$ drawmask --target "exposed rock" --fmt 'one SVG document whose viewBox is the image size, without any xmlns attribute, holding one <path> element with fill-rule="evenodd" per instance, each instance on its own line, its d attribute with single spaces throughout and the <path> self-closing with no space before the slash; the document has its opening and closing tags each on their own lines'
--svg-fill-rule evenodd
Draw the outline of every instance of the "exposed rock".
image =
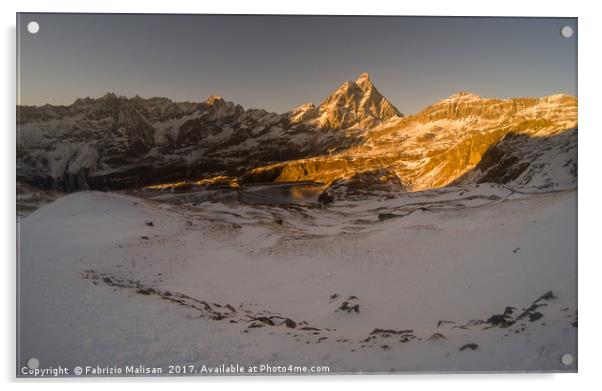
<svg viewBox="0 0 602 391">
<path fill-rule="evenodd" d="M 539 312 L 532 312 L 534 313 L 529 313 L 529 321 L 533 322 L 542 318 L 543 316 L 544 315 Z"/>
<path fill-rule="evenodd" d="M 297 326 L 296 322 L 288 318 L 286 318 L 284 324 L 285 322 L 285 326 L 289 328 L 296 328 Z"/>
<path fill-rule="evenodd" d="M 351 304 L 347 301 L 344 301 L 341 305 L 337 310 L 338 311 L 345 311 L 350 313 L 353 312 L 359 313 L 359 304 L 355 304 L 349 305 Z"/>
<path fill-rule="evenodd" d="M 434 333 L 427 339 L 430 341 L 434 341 L 445 340 L 446 338 L 443 334 L 439 333 Z"/>
<path fill-rule="evenodd" d="M 510 319 L 508 315 L 500 314 L 496 315 L 494 315 L 487 319 L 486 323 L 490 323 L 491 325 L 496 326 L 503 328 L 506 328 L 514 324 L 515 322 L 514 320 Z"/>
<path fill-rule="evenodd" d="M 253 318 L 253 320 L 261 322 L 271 326 L 274 326 L 274 322 L 269 317 L 261 316 L 262 317 L 257 317 Z"/>
<path fill-rule="evenodd" d="M 379 221 L 383 221 L 396 218 L 399 217 L 404 217 L 401 215 L 390 213 L 380 213 L 382 214 L 378 214 L 378 217 Z"/>
<path fill-rule="evenodd" d="M 535 299 L 534 304 L 540 302 L 538 301 L 547 300 L 551 300 L 556 298 L 552 291 L 548 291 L 536 300 Z"/>
<path fill-rule="evenodd" d="M 459 350 L 461 351 L 468 350 L 466 349 L 474 350 L 478 349 L 479 346 L 475 343 L 469 343 L 460 347 Z"/>
</svg>

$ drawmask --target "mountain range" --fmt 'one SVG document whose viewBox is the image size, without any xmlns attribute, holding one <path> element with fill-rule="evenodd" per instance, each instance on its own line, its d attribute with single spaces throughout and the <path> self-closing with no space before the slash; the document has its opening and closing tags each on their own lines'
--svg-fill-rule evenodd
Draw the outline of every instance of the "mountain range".
<svg viewBox="0 0 602 391">
<path fill-rule="evenodd" d="M 112 190 L 170 183 L 192 182 L 208 178 L 228 178 L 228 183 L 314 181 L 329 185 L 325 199 L 350 196 L 372 188 L 397 189 L 404 191 L 416 191 L 440 187 L 455 183 L 494 182 L 511 184 L 522 187 L 557 188 L 576 186 L 577 154 L 577 97 L 561 94 L 537 98 L 490 99 L 466 92 L 460 92 L 430 106 L 415 115 L 405 116 L 377 90 L 366 72 L 353 81 L 345 82 L 318 105 L 308 103 L 281 115 L 258 109 L 248 109 L 215 95 L 202 102 L 174 102 L 166 98 L 128 98 L 109 93 L 97 99 L 82 98 L 67 106 L 17 106 L 17 180 L 39 188 L 69 191 L 84 189 Z"/>
</svg>

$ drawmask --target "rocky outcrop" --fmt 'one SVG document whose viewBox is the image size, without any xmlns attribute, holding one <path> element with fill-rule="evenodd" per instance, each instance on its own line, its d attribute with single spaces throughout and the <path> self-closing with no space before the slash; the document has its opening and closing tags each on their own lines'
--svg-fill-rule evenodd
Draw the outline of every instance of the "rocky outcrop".
<svg viewBox="0 0 602 391">
<path fill-rule="evenodd" d="M 578 133 L 577 129 L 572 129 L 557 135 L 540 137 L 530 137 L 524 134 L 516 133 L 508 133 L 498 142 L 490 147 L 483 156 L 474 169 L 457 180 L 457 184 L 470 183 L 483 183 L 488 182 L 509 184 L 518 187 L 531 187 L 560 189 L 567 188 L 574 188 L 577 184 L 577 147 Z"/>
</svg>

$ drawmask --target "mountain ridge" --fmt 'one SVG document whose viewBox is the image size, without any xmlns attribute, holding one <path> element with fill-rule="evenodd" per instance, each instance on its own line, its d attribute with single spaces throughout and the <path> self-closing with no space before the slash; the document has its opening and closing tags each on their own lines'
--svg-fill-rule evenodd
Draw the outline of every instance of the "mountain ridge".
<svg viewBox="0 0 602 391">
<path fill-rule="evenodd" d="M 431 105 L 414 115 L 404 116 L 376 88 L 366 72 L 355 80 L 344 82 L 318 105 L 306 104 L 283 114 L 273 113 L 260 109 L 246 109 L 217 95 L 212 95 L 202 102 L 175 102 L 168 98 L 129 98 L 108 93 L 99 98 L 78 98 L 70 106 L 17 106 L 18 141 L 17 160 L 19 180 L 38 187 L 62 190 L 131 188 L 172 181 L 184 181 L 219 175 L 240 177 L 249 182 L 263 181 L 312 180 L 329 184 L 372 172 L 386 174 L 369 176 L 395 182 L 408 191 L 442 186 L 455 180 L 476 166 L 487 150 L 512 131 L 534 136 L 551 135 L 577 127 L 577 98 L 561 94 L 540 98 L 517 98 L 505 99 L 483 98 L 473 93 L 462 91 Z"/>
</svg>

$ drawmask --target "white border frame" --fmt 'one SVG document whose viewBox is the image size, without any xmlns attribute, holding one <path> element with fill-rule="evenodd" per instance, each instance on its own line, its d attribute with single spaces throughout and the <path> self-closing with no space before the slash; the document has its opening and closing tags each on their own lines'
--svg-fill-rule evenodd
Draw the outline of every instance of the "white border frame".
<svg viewBox="0 0 602 391">
<path fill-rule="evenodd" d="M 596 376 L 600 359 L 600 334 L 599 327 L 602 323 L 599 285 L 602 278 L 602 259 L 597 243 L 600 224 L 601 168 L 597 160 L 602 143 L 602 129 L 600 115 L 602 90 L 600 80 L 602 66 L 599 46 L 600 36 L 600 16 L 593 1 L 561 1 L 529 2 L 522 0 L 507 0 L 501 3 L 478 1 L 415 1 L 411 3 L 376 0 L 367 1 L 363 0 L 305 0 L 293 3 L 274 0 L 187 1 L 183 0 L 155 1 L 127 1 L 106 0 L 93 3 L 74 0 L 23 0 L 15 3 L 2 2 L 3 51 L 2 76 L 4 82 L 2 112 L 5 127 L 2 132 L 1 174 L 2 192 L 2 240 L 4 276 L 3 290 L 5 315 L 1 327 L 5 341 L 0 363 L 2 379 L 12 387 L 18 382 L 27 387 L 38 386 L 61 389 L 82 386 L 102 389 L 109 383 L 113 386 L 135 387 L 132 382 L 145 382 L 144 388 L 163 390 L 169 381 L 196 389 L 209 386 L 261 389 L 268 387 L 285 387 L 290 390 L 339 386 L 352 390 L 370 386 L 404 388 L 410 389 L 418 386 L 427 390 L 463 390 L 472 389 L 505 390 L 510 387 L 541 386 L 549 390 L 561 390 L 586 387 L 599 381 Z M 579 117 L 581 124 L 579 149 L 579 374 L 471 375 L 408 375 L 364 376 L 221 378 L 105 379 L 99 380 L 77 379 L 46 381 L 44 385 L 35 380 L 15 380 L 15 277 L 16 273 L 15 154 L 16 137 L 15 132 L 16 73 L 15 69 L 16 37 L 15 26 L 16 12 L 107 12 L 130 13 L 221 13 L 379 15 L 488 16 L 541 16 L 578 17 L 579 39 Z"/>
</svg>

